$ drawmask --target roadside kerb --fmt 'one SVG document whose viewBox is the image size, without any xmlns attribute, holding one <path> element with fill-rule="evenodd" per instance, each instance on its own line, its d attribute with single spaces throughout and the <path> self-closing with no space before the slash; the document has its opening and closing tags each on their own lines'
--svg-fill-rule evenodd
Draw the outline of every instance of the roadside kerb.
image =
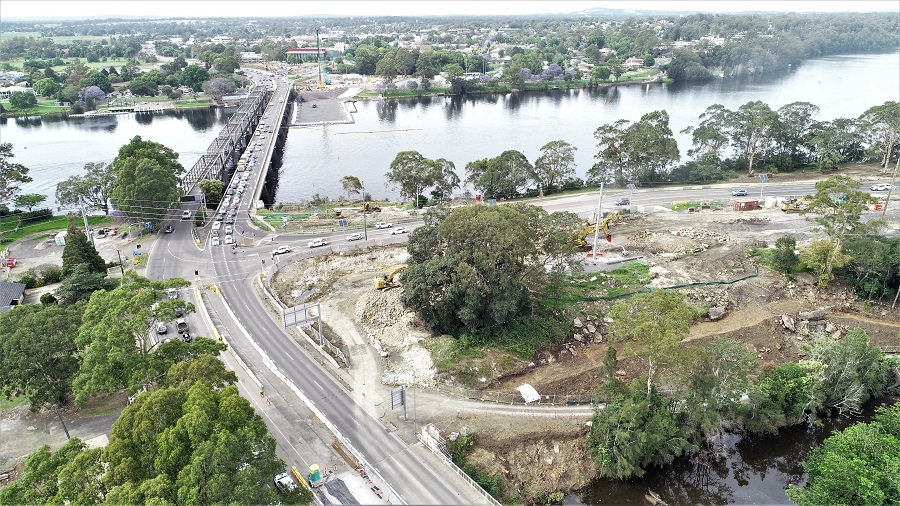
<svg viewBox="0 0 900 506">
<path fill-rule="evenodd" d="M 248 341 L 262 358 L 265 366 L 301 399 L 308 408 L 332 433 L 338 440 L 364 467 L 375 485 L 388 494 L 386 501 L 390 504 L 406 504 L 402 497 L 398 495 L 374 467 L 369 464 L 366 460 L 340 432 L 302 391 L 285 375 L 278 369 L 274 362 L 257 343 L 240 322 L 229 305 L 225 303 L 223 305 L 236 325 L 246 337 Z"/>
</svg>

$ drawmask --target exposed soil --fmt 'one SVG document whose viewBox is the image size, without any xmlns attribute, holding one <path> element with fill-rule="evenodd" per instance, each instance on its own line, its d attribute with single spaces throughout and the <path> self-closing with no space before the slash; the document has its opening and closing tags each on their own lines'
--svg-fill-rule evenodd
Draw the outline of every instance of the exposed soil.
<svg viewBox="0 0 900 506">
<path fill-rule="evenodd" d="M 802 327 L 799 312 L 824 309 L 825 319 L 817 328 L 839 338 L 849 329 L 862 326 L 876 345 L 897 346 L 900 342 L 900 311 L 858 301 L 853 293 L 842 289 L 818 289 L 812 276 L 798 275 L 793 280 L 762 267 L 756 268 L 748 249 L 770 247 L 779 236 L 791 233 L 801 245 L 813 237 L 814 227 L 801 216 L 772 209 L 743 213 L 728 210 L 693 213 L 665 212 L 619 220 L 613 227 L 615 242 L 605 247 L 612 257 L 624 248 L 651 268 L 652 288 L 699 282 L 728 281 L 756 275 L 735 283 L 681 289 L 696 306 L 724 310 L 715 320 L 707 317 L 693 325 L 683 346 L 699 346 L 723 336 L 739 340 L 756 352 L 762 366 L 801 359 L 806 327 L 791 332 L 783 326 L 781 315 L 788 315 Z M 280 294 L 289 295 L 311 287 L 325 308 L 323 320 L 341 336 L 359 377 L 376 371 L 383 383 L 428 386 L 455 379 L 437 373 L 426 345 L 439 337 L 428 334 L 414 315 L 400 304 L 401 289 L 374 291 L 374 278 L 405 262 L 404 248 L 389 248 L 354 257 L 332 256 L 327 259 L 308 260 L 282 269 L 275 281 Z M 475 432 L 477 449 L 469 457 L 487 472 L 503 474 L 513 492 L 529 498 L 543 492 L 574 490 L 588 484 L 594 475 L 585 437 L 588 430 L 583 419 L 525 419 L 491 415 L 462 418 L 449 415 L 438 422 L 443 434 Z M 536 355 L 531 362 L 494 355 L 487 356 L 474 368 L 485 391 L 515 392 L 514 388 L 527 382 L 543 395 L 590 394 L 600 382 L 598 372 L 608 345 L 604 318 L 610 303 L 593 303 L 580 309 L 584 335 Z M 626 380 L 643 375 L 643 365 L 627 358 L 620 361 L 618 376 Z M 616 344 L 620 358 L 623 345 Z"/>
</svg>

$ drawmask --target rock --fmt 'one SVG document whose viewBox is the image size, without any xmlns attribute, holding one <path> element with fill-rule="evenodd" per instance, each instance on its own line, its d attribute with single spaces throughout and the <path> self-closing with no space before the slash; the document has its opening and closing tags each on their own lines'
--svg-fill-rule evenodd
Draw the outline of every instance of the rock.
<svg viewBox="0 0 900 506">
<path fill-rule="evenodd" d="M 575 318 L 573 322 L 574 326 L 578 328 L 584 327 L 582 322 L 579 318 Z"/>
<path fill-rule="evenodd" d="M 583 341 L 583 337 L 581 335 L 577 334 L 575 334 L 574 337 L 574 339 L 580 342 Z"/>
<path fill-rule="evenodd" d="M 792 332 L 796 331 L 795 327 L 795 323 L 793 318 L 786 314 L 782 314 L 781 317 L 781 321 L 784 328 Z"/>
<path fill-rule="evenodd" d="M 834 340 L 840 340 L 843 336 L 843 331 L 839 329 L 838 329 L 831 335 Z"/>
<path fill-rule="evenodd" d="M 621 370 L 616 370 L 615 374 L 617 375 L 615 376 L 625 376 L 626 374 L 626 372 L 625 371 L 620 369 Z"/>
<path fill-rule="evenodd" d="M 809 321 L 805 320 L 801 320 L 797 326 L 797 331 L 801 334 L 808 334 L 810 330 L 809 325 Z"/>
<path fill-rule="evenodd" d="M 830 322 L 826 322 L 824 330 L 826 333 L 833 334 L 837 329 L 837 328 L 834 324 Z"/>
<path fill-rule="evenodd" d="M 721 319 L 725 315 L 726 309 L 718 306 L 714 306 L 709 309 L 708 314 L 710 320 L 715 321 Z"/>
<path fill-rule="evenodd" d="M 598 332 L 598 333 L 595 334 L 593 339 L 595 343 L 601 343 L 603 342 L 603 338 L 602 334 Z"/>
<path fill-rule="evenodd" d="M 824 319 L 825 315 L 824 309 L 817 309 L 817 310 L 806 312 L 802 311 L 798 313 L 799 318 L 805 320 L 820 320 Z"/>
<path fill-rule="evenodd" d="M 588 332 L 592 334 L 598 330 L 592 324 L 588 324 L 587 327 Z"/>
</svg>

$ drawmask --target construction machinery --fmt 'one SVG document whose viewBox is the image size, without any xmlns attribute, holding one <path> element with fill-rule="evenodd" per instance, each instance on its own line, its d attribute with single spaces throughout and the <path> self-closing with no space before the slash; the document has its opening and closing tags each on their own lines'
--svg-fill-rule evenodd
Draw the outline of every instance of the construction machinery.
<svg viewBox="0 0 900 506">
<path fill-rule="evenodd" d="M 360 212 L 380 212 L 381 210 L 380 206 L 378 201 L 366 201 L 359 209 Z"/>
<path fill-rule="evenodd" d="M 593 236 L 597 227 L 598 226 L 595 224 L 586 223 L 579 233 L 575 243 L 580 248 L 585 248 L 591 246 L 593 242 Z M 605 237 L 608 242 L 611 242 L 611 234 L 610 227 L 619 217 L 619 212 L 607 212 L 600 222 L 599 227 L 600 233 Z"/>
<path fill-rule="evenodd" d="M 790 198 L 785 200 L 781 207 L 781 210 L 788 213 L 795 212 L 799 212 L 804 210 L 808 208 L 809 204 L 808 199 L 808 195 L 800 198 Z"/>
<path fill-rule="evenodd" d="M 389 274 L 385 274 L 376 278 L 375 288 L 378 290 L 384 290 L 394 288 L 400 286 L 398 276 L 403 272 L 407 270 L 407 266 L 405 265 L 395 269 Z"/>
</svg>

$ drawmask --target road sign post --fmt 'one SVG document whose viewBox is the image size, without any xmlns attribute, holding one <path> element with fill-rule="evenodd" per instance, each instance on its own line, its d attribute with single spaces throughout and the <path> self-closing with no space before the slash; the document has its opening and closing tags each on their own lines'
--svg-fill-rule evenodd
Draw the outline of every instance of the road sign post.
<svg viewBox="0 0 900 506">
<path fill-rule="evenodd" d="M 764 182 L 768 180 L 768 174 L 759 174 L 759 178 L 761 182 L 760 191 L 760 199 L 762 199 L 763 195 L 763 188 Z"/>
</svg>

